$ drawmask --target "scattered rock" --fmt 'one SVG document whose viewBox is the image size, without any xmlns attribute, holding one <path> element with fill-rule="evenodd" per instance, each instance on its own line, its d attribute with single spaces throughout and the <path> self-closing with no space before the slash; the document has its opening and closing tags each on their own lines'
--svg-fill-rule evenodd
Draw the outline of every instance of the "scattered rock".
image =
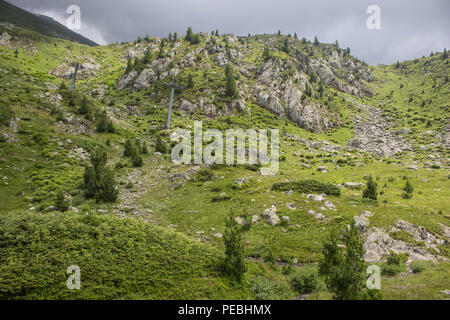
<svg viewBox="0 0 450 320">
<path fill-rule="evenodd" d="M 297 208 L 295 204 L 296 203 L 286 203 L 285 205 L 288 209 L 292 210 L 296 210 Z"/>
<path fill-rule="evenodd" d="M 321 202 L 326 200 L 326 195 L 324 194 L 319 195 L 315 194 L 308 194 L 306 198 L 316 202 Z"/>
<path fill-rule="evenodd" d="M 269 225 L 273 226 L 278 224 L 280 222 L 280 218 L 279 217 L 276 213 L 277 213 L 277 209 L 275 205 L 272 205 L 271 208 L 266 209 L 262 214 L 262 216 L 266 221 Z"/>
<path fill-rule="evenodd" d="M 365 184 L 363 183 L 350 182 L 346 182 L 345 184 L 344 182 L 344 186 L 345 188 L 354 189 L 363 189 L 365 186 Z"/>
<path fill-rule="evenodd" d="M 326 218 L 323 214 L 315 212 L 315 211 L 311 209 L 307 211 L 307 214 L 311 216 L 312 216 L 318 220 L 324 220 Z"/>
</svg>

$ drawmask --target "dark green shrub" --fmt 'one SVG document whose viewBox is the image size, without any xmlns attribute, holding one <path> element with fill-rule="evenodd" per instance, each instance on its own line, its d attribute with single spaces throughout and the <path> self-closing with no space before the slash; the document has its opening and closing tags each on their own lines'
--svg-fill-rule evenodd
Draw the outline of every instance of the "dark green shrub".
<svg viewBox="0 0 450 320">
<path fill-rule="evenodd" d="M 86 198 L 95 198 L 97 202 L 112 202 L 116 201 L 118 194 L 118 190 L 115 183 L 114 172 L 109 168 L 105 167 L 107 160 L 107 156 L 106 151 L 102 148 L 96 148 L 90 155 L 92 166 L 86 166 L 84 174 L 84 189 Z"/>
<path fill-rule="evenodd" d="M 103 132 L 113 133 L 116 131 L 112 122 L 108 117 L 106 113 L 106 111 L 101 111 L 98 116 L 97 127 L 96 129 L 98 133 L 105 133 Z"/>
<path fill-rule="evenodd" d="M 377 190 L 377 184 L 373 179 L 371 175 L 370 174 L 367 178 L 367 184 L 366 188 L 363 192 L 363 198 L 374 200 L 377 200 L 378 193 Z"/>
<path fill-rule="evenodd" d="M 166 143 L 165 143 L 160 135 L 157 135 L 156 139 L 155 150 L 157 152 L 161 152 L 159 153 L 165 154 L 169 151 L 168 150 Z"/>
<path fill-rule="evenodd" d="M 310 270 L 308 271 L 303 271 L 299 272 L 293 276 L 290 280 L 291 286 L 295 291 L 301 294 L 308 294 L 316 290 L 318 286 L 318 277 L 315 271 Z"/>
<path fill-rule="evenodd" d="M 55 206 L 56 210 L 63 212 L 66 212 L 69 208 L 69 202 L 64 192 L 62 191 L 60 191 L 57 195 L 56 201 L 55 202 Z"/>
<path fill-rule="evenodd" d="M 419 273 L 425 270 L 427 265 L 428 264 L 424 261 L 415 261 L 411 263 L 411 268 L 414 274 L 415 273 Z"/>
<path fill-rule="evenodd" d="M 195 176 L 194 180 L 200 182 L 204 182 L 212 180 L 214 175 L 212 171 L 208 169 L 201 169 L 200 172 L 199 170 Z"/>
<path fill-rule="evenodd" d="M 405 185 L 403 189 L 404 193 L 402 194 L 402 198 L 407 199 L 411 199 L 413 196 L 413 190 L 414 190 L 412 185 L 409 180 L 407 180 Z"/>
<path fill-rule="evenodd" d="M 129 138 L 125 143 L 123 155 L 127 157 L 130 157 L 133 153 L 134 147 L 132 142 Z"/>
<path fill-rule="evenodd" d="M 0 103 L 0 125 L 7 126 L 5 125 L 9 125 L 10 120 L 13 118 L 14 114 L 10 107 L 2 103 L 1 105 Z"/>
<path fill-rule="evenodd" d="M 294 190 L 303 193 L 313 192 L 322 193 L 330 195 L 340 196 L 340 189 L 336 186 L 332 184 L 319 182 L 320 181 L 309 179 L 307 180 L 293 182 L 281 183 L 277 183 L 272 186 L 272 190 L 279 191 L 285 191 Z"/>
</svg>

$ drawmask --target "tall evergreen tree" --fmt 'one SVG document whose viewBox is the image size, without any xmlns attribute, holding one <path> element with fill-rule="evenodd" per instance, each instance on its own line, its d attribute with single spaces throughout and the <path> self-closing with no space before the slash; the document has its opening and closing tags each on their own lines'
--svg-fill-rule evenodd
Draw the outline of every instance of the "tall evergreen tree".
<svg viewBox="0 0 450 320">
<path fill-rule="evenodd" d="M 377 190 L 377 183 L 374 181 L 372 176 L 370 174 L 367 178 L 367 184 L 366 188 L 363 192 L 363 198 L 371 199 L 373 200 L 377 200 L 378 193 Z"/>
<path fill-rule="evenodd" d="M 84 179 L 85 196 L 88 198 L 95 198 L 97 202 L 103 201 L 104 202 L 114 202 L 117 198 L 118 194 L 113 171 L 105 166 L 107 161 L 107 154 L 104 148 L 97 148 L 90 153 L 91 166 L 85 166 Z"/>
<path fill-rule="evenodd" d="M 290 53 L 289 42 L 288 38 L 287 37 L 284 39 L 283 48 L 282 46 L 282 51 L 283 51 L 288 54 Z"/>
<path fill-rule="evenodd" d="M 133 67 L 131 59 L 132 58 L 128 58 L 127 62 L 126 73 L 129 73 L 132 69 Z"/>
<path fill-rule="evenodd" d="M 264 48 L 263 55 L 263 60 L 265 61 L 269 61 L 267 60 L 271 59 L 271 55 L 269 47 L 266 45 Z"/>
<path fill-rule="evenodd" d="M 185 40 L 190 42 L 192 38 L 193 34 L 192 27 L 189 26 L 186 33 Z"/>
<path fill-rule="evenodd" d="M 237 96 L 236 81 L 235 83 L 234 73 L 232 68 L 230 64 L 227 64 L 225 71 L 226 88 L 225 92 L 226 96 L 232 98 L 236 98 Z"/>
<path fill-rule="evenodd" d="M 314 45 L 316 45 L 316 46 L 320 44 L 318 40 L 317 36 L 315 36 L 314 41 Z"/>
<path fill-rule="evenodd" d="M 354 220 L 348 229 L 344 231 L 343 238 L 345 249 L 340 248 L 338 244 L 340 237 L 338 231 L 333 229 L 324 242 L 322 251 L 323 257 L 319 264 L 319 274 L 324 276 L 327 289 L 332 292 L 335 300 L 354 300 L 377 299 L 381 299 L 381 293 L 377 290 L 368 290 L 366 286 L 366 264 L 364 258 L 365 251 L 363 241 L 359 235 Z"/>
<path fill-rule="evenodd" d="M 412 185 L 409 180 L 407 180 L 405 185 L 403 189 L 404 193 L 402 194 L 402 198 L 407 199 L 411 199 L 413 197 L 413 193 L 414 189 Z"/>
<path fill-rule="evenodd" d="M 223 237 L 225 248 L 225 259 L 223 263 L 223 269 L 225 274 L 233 280 L 237 282 L 241 282 L 245 273 L 247 269 L 245 263 L 244 247 L 241 236 L 242 230 L 240 225 L 238 225 L 233 214 L 231 212 L 227 217 L 225 222 L 226 226 Z"/>
<path fill-rule="evenodd" d="M 194 86 L 193 77 L 191 73 L 188 74 L 187 83 L 187 88 L 193 88 Z"/>
</svg>

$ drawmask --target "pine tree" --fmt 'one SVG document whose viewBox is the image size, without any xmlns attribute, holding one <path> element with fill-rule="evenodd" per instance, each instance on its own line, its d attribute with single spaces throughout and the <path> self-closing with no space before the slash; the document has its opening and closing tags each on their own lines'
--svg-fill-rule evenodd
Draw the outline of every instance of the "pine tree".
<svg viewBox="0 0 450 320">
<path fill-rule="evenodd" d="M 216 37 L 220 36 L 219 33 L 220 32 L 216 29 L 215 34 L 215 36 L 218 36 Z"/>
<path fill-rule="evenodd" d="M 143 160 L 141 156 L 140 148 L 141 147 L 137 146 L 132 149 L 131 160 L 131 162 L 133 167 L 141 167 L 143 164 Z"/>
<path fill-rule="evenodd" d="M 90 154 L 91 166 L 86 166 L 84 174 L 84 182 L 85 196 L 88 198 L 95 198 L 97 202 L 103 201 L 104 202 L 112 202 L 116 201 L 118 194 L 118 190 L 115 183 L 114 172 L 109 168 L 105 167 L 107 160 L 107 156 L 106 151 L 102 148 L 97 148 Z"/>
<path fill-rule="evenodd" d="M 289 42 L 288 38 L 287 37 L 284 39 L 283 48 L 282 46 L 282 51 L 283 51 L 288 54 L 290 53 Z"/>
<path fill-rule="evenodd" d="M 444 48 L 444 52 L 442 56 L 443 61 L 444 60 L 448 58 L 448 53 L 446 49 L 447 48 Z"/>
<path fill-rule="evenodd" d="M 293 38 L 298 39 L 297 33 L 295 31 L 294 36 L 295 37 Z"/>
<path fill-rule="evenodd" d="M 168 37 L 168 41 L 170 42 L 174 41 L 172 39 L 172 33 L 169 33 Z"/>
<path fill-rule="evenodd" d="M 97 127 L 96 129 L 98 133 L 105 133 L 103 132 L 114 133 L 115 131 L 115 129 L 113 124 L 111 120 L 109 119 L 105 110 L 103 110 L 103 111 L 99 113 L 97 117 L 98 119 L 97 123 Z"/>
<path fill-rule="evenodd" d="M 141 152 L 143 155 L 147 155 L 148 153 L 148 148 L 146 143 L 145 140 L 142 144 L 141 148 Z"/>
<path fill-rule="evenodd" d="M 223 263 L 223 270 L 226 275 L 231 279 L 237 282 L 241 282 L 246 271 L 245 259 L 244 250 L 244 246 L 242 242 L 241 234 L 242 232 L 241 227 L 237 223 L 233 214 L 231 212 L 225 220 L 226 226 L 223 237 L 225 248 L 225 259 Z"/>
<path fill-rule="evenodd" d="M 61 212 L 66 212 L 69 208 L 69 202 L 64 192 L 62 191 L 60 191 L 57 195 L 57 196 L 55 203 L 55 209 Z"/>
<path fill-rule="evenodd" d="M 160 49 L 158 53 L 158 58 L 160 59 L 165 57 L 165 50 L 164 52 L 165 41 L 163 40 L 161 40 L 160 47 Z"/>
<path fill-rule="evenodd" d="M 322 250 L 323 256 L 319 264 L 319 274 L 324 276 L 327 289 L 332 292 L 335 300 L 350 300 L 377 299 L 381 299 L 381 293 L 377 290 L 368 290 L 366 287 L 366 264 L 364 260 L 365 249 L 363 241 L 359 235 L 358 230 L 353 220 L 349 228 L 344 232 L 343 237 L 345 249 L 340 248 L 338 244 L 339 240 L 339 233 L 334 228 L 324 241 Z"/>
<path fill-rule="evenodd" d="M 189 26 L 185 37 L 185 40 L 190 42 L 192 38 L 193 34 L 192 27 Z"/>
<path fill-rule="evenodd" d="M 316 46 L 320 44 L 318 40 L 317 36 L 315 36 L 314 42 L 314 46 L 315 44 Z"/>
<path fill-rule="evenodd" d="M 234 73 L 232 67 L 231 68 L 230 64 L 227 64 L 225 71 L 226 88 L 225 91 L 226 96 L 232 98 L 236 98 L 237 96 L 236 81 L 235 83 Z"/>
<path fill-rule="evenodd" d="M 128 73 L 132 70 L 133 66 L 131 60 L 131 58 L 128 58 L 127 63 L 126 73 Z"/>
<path fill-rule="evenodd" d="M 363 198 L 375 200 L 377 200 L 378 193 L 377 190 L 377 184 L 373 179 L 371 175 L 370 174 L 367 178 L 367 186 L 363 193 Z"/>
<path fill-rule="evenodd" d="M 173 36 L 173 41 L 174 43 L 178 42 L 178 35 L 176 31 Z"/>
<path fill-rule="evenodd" d="M 310 86 L 307 82 L 306 84 L 305 91 L 306 96 L 311 97 L 312 93 L 312 91 Z"/>
<path fill-rule="evenodd" d="M 82 115 L 88 115 L 90 113 L 90 109 L 88 105 L 88 101 L 86 97 L 83 97 L 82 102 L 81 100 L 80 107 L 78 109 L 78 113 Z"/>
<path fill-rule="evenodd" d="M 157 152 L 161 152 L 159 153 L 166 154 L 168 152 L 167 147 L 167 146 L 164 142 L 161 136 L 159 134 L 156 136 L 155 151 Z"/>
<path fill-rule="evenodd" d="M 143 61 L 144 64 L 148 64 L 151 60 L 152 56 L 152 53 L 150 49 L 147 49 L 144 56 Z"/>
<path fill-rule="evenodd" d="M 192 45 L 199 44 L 201 41 L 200 34 L 195 34 L 191 36 L 190 43 Z"/>
<path fill-rule="evenodd" d="M 413 196 L 413 192 L 414 190 L 412 185 L 409 180 L 407 180 L 405 185 L 403 189 L 404 193 L 402 194 L 402 198 L 407 199 L 411 199 Z"/>
<path fill-rule="evenodd" d="M 267 45 L 264 47 L 263 56 L 263 60 L 266 61 L 270 60 L 271 59 L 271 55 L 269 47 Z"/>
<path fill-rule="evenodd" d="M 193 88 L 194 86 L 193 78 L 191 73 L 188 74 L 187 84 L 187 88 Z"/>
<path fill-rule="evenodd" d="M 133 151 L 133 145 L 131 140 L 129 138 L 125 143 L 123 155 L 126 157 L 128 157 L 132 155 Z"/>
</svg>

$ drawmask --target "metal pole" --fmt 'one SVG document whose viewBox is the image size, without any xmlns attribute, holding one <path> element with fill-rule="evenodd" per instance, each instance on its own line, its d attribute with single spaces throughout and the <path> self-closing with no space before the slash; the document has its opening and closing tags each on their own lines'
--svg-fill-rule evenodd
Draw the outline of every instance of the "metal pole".
<svg viewBox="0 0 450 320">
<path fill-rule="evenodd" d="M 171 122 L 171 116 L 173 103 L 174 93 L 175 88 L 173 87 L 171 87 L 170 101 L 168 114 L 167 121 L 167 130 L 170 130 Z"/>
<path fill-rule="evenodd" d="M 77 62 L 75 65 L 75 70 L 73 76 L 73 78 L 70 90 L 74 90 L 76 80 L 77 72 L 79 65 Z"/>
</svg>

